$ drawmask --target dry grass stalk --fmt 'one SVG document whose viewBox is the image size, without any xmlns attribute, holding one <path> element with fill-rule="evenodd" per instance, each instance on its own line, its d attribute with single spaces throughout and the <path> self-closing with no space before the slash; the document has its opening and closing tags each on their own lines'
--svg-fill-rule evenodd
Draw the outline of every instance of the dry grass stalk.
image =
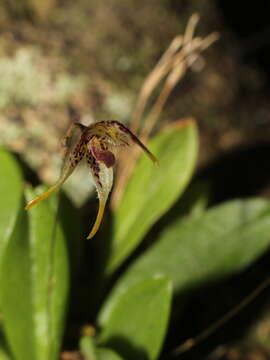
<svg viewBox="0 0 270 360">
<path fill-rule="evenodd" d="M 194 37 L 195 30 L 199 20 L 198 14 L 193 14 L 190 18 L 183 36 L 180 35 L 176 36 L 154 68 L 146 78 L 140 92 L 134 111 L 130 126 L 131 130 L 139 135 L 142 140 L 146 143 L 157 122 L 170 94 L 186 73 L 186 72 L 200 57 L 201 52 L 208 48 L 214 42 L 218 39 L 218 33 L 213 33 L 204 38 Z M 128 158 L 121 156 L 118 167 L 119 170 L 116 179 L 113 193 L 111 199 L 111 205 L 114 210 L 117 207 L 121 199 L 125 187 L 133 171 L 139 152 L 137 148 L 133 147 Z M 145 117 L 145 121 L 142 122 L 144 115 L 146 105 L 153 92 L 163 80 L 163 86 L 157 98 L 149 112 Z"/>
</svg>

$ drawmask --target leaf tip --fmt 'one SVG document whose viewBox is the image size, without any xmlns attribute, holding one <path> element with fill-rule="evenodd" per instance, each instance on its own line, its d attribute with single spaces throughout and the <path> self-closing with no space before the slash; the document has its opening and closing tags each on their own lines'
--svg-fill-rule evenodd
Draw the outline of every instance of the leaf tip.
<svg viewBox="0 0 270 360">
<path fill-rule="evenodd" d="M 160 163 L 155 157 L 154 165 L 158 168 L 160 168 Z"/>
<path fill-rule="evenodd" d="M 190 126 L 194 127 L 192 128 L 197 128 L 197 123 L 195 119 L 196 118 L 191 117 L 187 117 L 187 118 L 177 120 L 171 123 L 164 126 L 164 128 L 171 127 L 173 127 L 179 129 L 184 128 Z"/>
</svg>

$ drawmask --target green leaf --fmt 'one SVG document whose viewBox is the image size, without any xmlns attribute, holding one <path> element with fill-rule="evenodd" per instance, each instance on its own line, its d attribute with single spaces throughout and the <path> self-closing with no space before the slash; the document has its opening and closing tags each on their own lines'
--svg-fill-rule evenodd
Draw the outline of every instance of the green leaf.
<svg viewBox="0 0 270 360">
<path fill-rule="evenodd" d="M 8 350 L 6 342 L 4 338 L 4 336 L 2 332 L 2 328 L 0 328 L 0 360 L 11 360 L 10 352 Z"/>
<path fill-rule="evenodd" d="M 56 222 L 55 213 L 47 203 L 43 202 L 28 212 L 22 209 L 8 243 L 3 260 L 2 271 L 0 275 L 0 298 L 5 334 L 10 348 L 16 360 L 40 360 L 57 359 L 63 330 L 68 288 L 68 269 L 67 252 L 61 227 Z M 27 190 L 27 200 L 35 196 L 33 191 Z"/>
<path fill-rule="evenodd" d="M 86 335 L 82 337 L 80 341 L 80 351 L 83 356 L 84 359 L 87 360 L 97 360 L 96 349 L 96 347 L 93 338 L 89 336 Z"/>
<path fill-rule="evenodd" d="M 0 348 L 0 360 L 11 360 L 10 356 L 7 354 L 5 350 Z"/>
<path fill-rule="evenodd" d="M 174 205 L 162 218 L 159 223 L 162 227 L 166 225 L 176 218 L 186 217 L 199 216 L 204 213 L 209 205 L 210 200 L 211 196 L 211 187 L 209 182 L 204 180 L 195 180 L 189 184 L 186 190 Z"/>
<path fill-rule="evenodd" d="M 21 173 L 19 168 L 14 157 L 10 154 L 4 150 L 0 149 L 0 196 L 1 200 L 0 219 L 0 267 L 1 265 L 2 259 L 6 245 L 7 245 L 8 239 L 13 229 L 20 206 L 23 193 L 23 182 Z"/>
<path fill-rule="evenodd" d="M 172 288 L 171 287 L 171 281 L 163 277 L 155 277 L 142 280 L 134 286 L 129 287 L 121 294 L 111 310 L 109 315 L 103 324 L 103 328 L 100 337 L 101 343 L 113 349 L 118 353 L 126 360 L 151 360 L 156 359 L 160 351 L 164 338 L 167 326 L 170 309 Z"/>
<path fill-rule="evenodd" d="M 234 200 L 215 207 L 198 216 L 187 218 L 181 220 L 177 219 L 167 227 L 152 246 L 136 260 L 118 282 L 102 309 L 99 320 L 101 324 L 106 323 L 114 305 L 127 287 L 134 286 L 147 276 L 153 276 L 157 274 L 162 274 L 172 279 L 175 292 L 186 292 L 206 282 L 215 281 L 246 267 L 267 249 L 270 243 L 270 203 L 261 199 L 251 199 L 249 200 Z"/>
<path fill-rule="evenodd" d="M 83 236 L 83 228 L 80 216 L 78 214 L 78 210 L 72 203 L 65 193 L 62 192 L 57 194 L 53 197 L 49 197 L 46 201 L 52 209 L 57 214 L 57 218 L 61 224 L 64 233 L 68 251 L 70 262 L 70 269 L 72 280 L 75 281 L 78 275 L 81 264 L 82 246 L 85 241 L 85 233 Z M 57 197 L 58 201 L 54 198 Z"/>
<path fill-rule="evenodd" d="M 192 175 L 196 162 L 198 147 L 198 138 L 197 129 L 194 122 L 189 121 L 182 126 L 171 126 L 162 131 L 150 142 L 149 146 L 151 150 L 159 160 L 160 164 L 159 168 L 154 167 L 145 156 L 141 156 L 130 181 L 124 194 L 123 199 L 115 213 L 114 222 L 114 232 L 112 238 L 110 257 L 107 264 L 106 273 L 109 275 L 129 256 L 133 249 L 138 245 L 152 225 L 170 208 L 184 190 L 188 183 Z"/>
<path fill-rule="evenodd" d="M 184 216 L 199 216 L 206 211 L 210 201 L 211 197 L 211 187 L 210 182 L 203 180 L 196 181 L 192 182 L 187 189 L 179 201 L 178 204 L 179 214 L 181 210 L 183 215 Z"/>
<path fill-rule="evenodd" d="M 116 353 L 110 349 L 106 348 L 98 348 L 97 351 L 98 356 L 98 360 L 121 360 L 124 358 L 122 358 Z"/>
<path fill-rule="evenodd" d="M 93 337 L 88 335 L 84 335 L 80 340 L 80 352 L 85 360 L 121 360 L 120 356 L 113 351 L 113 350 L 106 348 L 97 348 Z"/>
<path fill-rule="evenodd" d="M 80 351 L 83 356 L 84 359 L 87 360 L 97 360 L 97 356 L 96 352 L 97 352 L 93 337 L 92 336 L 84 335 L 80 340 Z"/>
</svg>

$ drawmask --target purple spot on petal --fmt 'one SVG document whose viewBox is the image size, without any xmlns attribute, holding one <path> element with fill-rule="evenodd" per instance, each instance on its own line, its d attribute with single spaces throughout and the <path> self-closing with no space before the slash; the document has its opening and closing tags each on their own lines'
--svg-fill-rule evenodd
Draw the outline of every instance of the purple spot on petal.
<svg viewBox="0 0 270 360">
<path fill-rule="evenodd" d="M 91 146 L 91 150 L 92 154 L 96 160 L 104 163 L 108 168 L 113 166 L 115 163 L 115 157 L 113 153 L 107 150 L 101 150 L 99 149 L 95 146 Z"/>
<path fill-rule="evenodd" d="M 115 163 L 115 157 L 113 153 L 109 151 L 99 151 L 96 158 L 99 161 L 103 162 L 108 168 L 113 166 Z"/>
</svg>

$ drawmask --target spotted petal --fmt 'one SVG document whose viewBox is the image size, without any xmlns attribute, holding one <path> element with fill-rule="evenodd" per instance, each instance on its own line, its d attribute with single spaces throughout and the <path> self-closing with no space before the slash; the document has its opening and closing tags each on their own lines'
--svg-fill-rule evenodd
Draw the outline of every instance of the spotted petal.
<svg viewBox="0 0 270 360">
<path fill-rule="evenodd" d="M 88 147 L 91 153 L 95 159 L 99 162 L 103 162 L 108 168 L 113 166 L 115 163 L 115 158 L 114 154 L 110 151 L 109 152 L 108 147 L 106 143 L 102 142 L 103 141 L 96 137 L 93 137 L 90 141 L 88 145 Z"/>
<path fill-rule="evenodd" d="M 38 196 L 32 200 L 26 205 L 25 209 L 31 209 L 35 205 L 45 199 L 55 191 L 59 189 L 66 180 L 72 173 L 77 165 L 84 156 L 85 154 L 86 146 L 81 136 L 81 128 L 75 124 L 69 130 L 65 140 L 64 146 L 66 150 L 65 160 L 64 161 L 60 177 L 57 182 L 44 193 Z"/>
<path fill-rule="evenodd" d="M 113 181 L 113 167 L 107 167 L 105 163 L 101 161 L 97 161 L 95 157 L 92 154 L 89 150 L 86 155 L 87 161 L 97 190 L 99 201 L 99 208 L 97 216 L 94 224 L 87 238 L 88 239 L 92 238 L 95 235 L 99 228 L 103 217 L 104 211 L 108 197 L 112 187 Z"/>
<path fill-rule="evenodd" d="M 102 141 L 113 146 L 127 146 L 132 142 L 140 146 L 142 149 L 156 165 L 158 165 L 158 161 L 155 157 L 137 137 L 126 127 L 122 124 L 116 121 L 101 121 L 96 123 L 88 128 L 88 132 L 89 136 L 96 136 Z"/>
</svg>

